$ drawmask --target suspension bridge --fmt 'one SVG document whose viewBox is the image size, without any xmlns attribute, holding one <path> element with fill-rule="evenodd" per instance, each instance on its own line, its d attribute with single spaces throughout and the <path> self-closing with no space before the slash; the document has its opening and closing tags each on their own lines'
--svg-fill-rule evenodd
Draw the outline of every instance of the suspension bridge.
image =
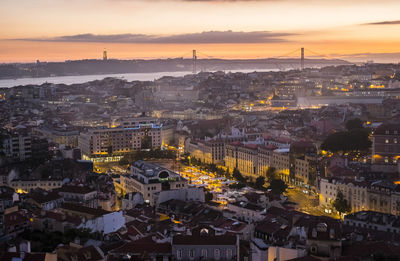
<svg viewBox="0 0 400 261">
<path fill-rule="evenodd" d="M 301 47 L 281 55 L 263 58 L 270 60 L 270 62 L 274 64 L 279 70 L 285 70 L 281 66 L 276 60 L 284 58 L 294 58 L 297 53 L 300 57 L 299 64 L 295 65 L 296 64 L 290 64 L 292 68 L 300 68 L 300 70 L 304 70 L 306 65 L 305 62 L 305 52 L 310 53 L 312 58 L 327 59 L 339 59 L 341 58 L 336 58 L 329 55 L 326 55 Z M 192 58 L 192 72 L 195 74 L 198 70 L 198 59 L 220 59 L 219 57 L 211 56 L 197 50 L 193 50 L 183 54 L 178 57 L 183 58 Z"/>
</svg>

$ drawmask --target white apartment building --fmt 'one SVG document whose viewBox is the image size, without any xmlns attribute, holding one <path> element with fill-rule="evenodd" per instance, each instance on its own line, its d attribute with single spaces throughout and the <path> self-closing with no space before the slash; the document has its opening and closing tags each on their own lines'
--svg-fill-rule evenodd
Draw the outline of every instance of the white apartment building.
<svg viewBox="0 0 400 261">
<path fill-rule="evenodd" d="M 191 157 L 198 159 L 205 163 L 212 164 L 216 164 L 224 162 L 225 152 L 225 146 L 224 141 L 220 140 L 198 141 L 187 139 L 185 142 L 185 152 L 190 153 Z"/>
<path fill-rule="evenodd" d="M 284 148 L 280 149 L 277 149 L 273 151 L 272 160 L 272 166 L 275 168 L 279 175 L 282 180 L 286 183 L 290 181 L 289 175 L 290 161 L 290 154 L 289 156 L 290 149 L 288 148 Z"/>
<path fill-rule="evenodd" d="M 68 185 L 60 188 L 56 190 L 63 198 L 65 202 L 73 203 L 82 205 L 87 207 L 96 208 L 98 207 L 98 193 L 96 189 L 93 189 L 86 186 L 80 185 L 76 186 Z"/>
<path fill-rule="evenodd" d="M 257 145 L 253 144 L 247 144 L 243 146 L 239 146 L 237 149 L 237 166 L 238 170 L 242 173 L 242 175 L 248 176 L 255 180 L 258 176 L 257 174 L 258 152 Z"/>
<path fill-rule="evenodd" d="M 225 166 L 232 170 L 236 168 L 240 171 L 242 175 L 255 179 L 260 176 L 265 176 L 269 167 L 274 167 L 278 172 L 284 181 L 289 181 L 289 149 L 278 149 L 273 145 L 266 146 L 258 144 L 246 144 L 239 142 L 235 142 L 225 146 Z"/>
<path fill-rule="evenodd" d="M 22 133 L 14 133 L 9 135 L 4 139 L 3 144 L 3 151 L 6 156 L 17 160 L 23 161 L 32 157 L 32 151 L 31 146 L 32 140 L 31 135 L 26 134 Z"/>
<path fill-rule="evenodd" d="M 98 208 L 92 208 L 80 205 L 65 203 L 59 208 L 63 213 L 70 215 L 76 216 L 82 218 L 82 223 L 76 228 L 89 229 L 93 232 L 98 232 L 103 234 L 107 234 L 115 232 L 124 227 L 126 223 L 126 220 L 123 214 L 123 211 L 118 211 L 112 212 L 108 211 Z"/>
<path fill-rule="evenodd" d="M 111 127 L 102 127 L 90 129 L 86 132 L 80 134 L 78 141 L 78 145 L 81 150 L 83 159 L 89 160 L 97 162 L 119 161 L 123 156 L 126 153 L 141 149 L 150 149 L 162 147 L 162 125 L 156 119 L 150 118 L 133 118 L 123 120 L 118 123 L 120 125 L 111 125 Z"/>
<path fill-rule="evenodd" d="M 400 233 L 400 216 L 383 213 L 371 211 L 361 211 L 351 214 L 344 216 L 344 224 L 354 227 L 366 228 L 384 232 L 395 233 L 397 234 Z"/>
<path fill-rule="evenodd" d="M 49 191 L 55 189 L 59 188 L 63 185 L 61 180 L 27 180 L 15 179 L 10 182 L 10 187 L 12 187 L 16 192 L 21 193 L 27 193 L 33 190 L 38 188 Z"/>
<path fill-rule="evenodd" d="M 333 210 L 332 203 L 337 197 L 338 192 L 341 191 L 344 197 L 350 205 L 352 209 L 352 212 L 355 212 L 369 209 L 368 198 L 368 183 L 364 181 L 359 180 L 355 180 L 325 179 L 321 179 L 320 184 L 320 206 L 324 207 L 326 212 L 329 212 Z"/>
<path fill-rule="evenodd" d="M 123 194 L 134 192 L 138 192 L 142 194 L 145 202 L 152 205 L 156 204 L 156 198 L 153 194 L 166 190 L 172 190 L 177 189 L 186 188 L 188 183 L 186 179 L 182 178 L 179 174 L 155 164 L 148 163 L 144 161 L 136 161 L 131 167 L 131 172 L 129 176 L 121 176 L 120 180 Z"/>
<path fill-rule="evenodd" d="M 231 171 L 236 168 L 239 170 L 242 175 L 255 179 L 261 174 L 258 170 L 258 146 L 260 145 L 254 144 L 244 144 L 241 142 L 234 142 L 234 143 L 226 145 L 225 154 L 225 166 L 231 170 Z M 263 158 L 262 156 L 263 161 L 267 162 L 269 160 L 264 156 L 267 154 L 263 153 Z"/>
</svg>

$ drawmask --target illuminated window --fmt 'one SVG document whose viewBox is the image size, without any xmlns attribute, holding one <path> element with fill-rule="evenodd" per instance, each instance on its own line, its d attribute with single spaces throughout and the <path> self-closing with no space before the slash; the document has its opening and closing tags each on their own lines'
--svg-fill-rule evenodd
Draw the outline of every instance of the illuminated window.
<svg viewBox="0 0 400 261">
<path fill-rule="evenodd" d="M 395 138 L 394 141 L 395 144 L 397 144 L 397 138 Z"/>
<path fill-rule="evenodd" d="M 385 143 L 388 144 L 389 143 L 389 139 L 385 139 Z"/>
<path fill-rule="evenodd" d="M 386 155 L 385 159 L 385 163 L 388 163 L 389 161 L 388 157 Z"/>
</svg>

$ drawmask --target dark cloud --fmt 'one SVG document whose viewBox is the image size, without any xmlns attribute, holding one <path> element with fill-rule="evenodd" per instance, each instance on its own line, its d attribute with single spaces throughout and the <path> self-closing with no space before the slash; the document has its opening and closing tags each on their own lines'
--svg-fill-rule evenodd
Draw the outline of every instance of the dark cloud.
<svg viewBox="0 0 400 261">
<path fill-rule="evenodd" d="M 364 25 L 400 25 L 400 20 L 395 20 L 393 21 L 386 21 L 376 22 L 361 24 Z"/>
<path fill-rule="evenodd" d="M 264 2 L 279 1 L 277 0 L 182 0 L 180 1 L 191 2 Z"/>
<path fill-rule="evenodd" d="M 287 1 L 291 1 L 289 0 L 109 0 L 112 1 L 142 1 L 167 2 L 175 1 L 186 2 L 274 2 Z"/>
<path fill-rule="evenodd" d="M 351 61 L 353 61 L 364 62 L 368 60 L 372 60 L 376 62 L 386 62 L 384 63 L 393 62 L 398 63 L 400 60 L 400 52 L 388 53 L 373 53 L 365 52 L 367 53 L 363 53 L 343 54 L 331 54 L 331 56 L 340 59 L 345 59 Z"/>
<path fill-rule="evenodd" d="M 206 44 L 231 43 L 265 43 L 282 42 L 289 41 L 284 38 L 295 34 L 286 33 L 274 33 L 267 31 L 239 32 L 229 31 L 210 31 L 206 32 L 187 34 L 181 34 L 165 36 L 140 34 L 124 34 L 106 35 L 82 34 L 67 36 L 63 36 L 51 38 L 31 38 L 13 39 L 11 40 L 34 41 L 59 42 L 88 42 L 111 43 L 145 43 L 152 44 L 150 43 L 159 44 L 183 44 L 202 43 Z"/>
</svg>

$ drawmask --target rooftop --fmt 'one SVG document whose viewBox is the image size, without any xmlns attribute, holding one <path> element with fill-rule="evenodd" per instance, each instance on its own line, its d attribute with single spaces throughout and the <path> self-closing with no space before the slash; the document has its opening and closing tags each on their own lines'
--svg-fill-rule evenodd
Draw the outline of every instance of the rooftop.
<svg viewBox="0 0 400 261">
<path fill-rule="evenodd" d="M 56 191 L 66 193 L 84 194 L 90 193 L 96 191 L 96 190 L 91 188 L 87 186 L 82 185 L 74 186 L 68 185 L 57 189 Z"/>
<path fill-rule="evenodd" d="M 236 236 L 232 236 L 224 235 L 220 236 L 208 235 L 177 235 L 173 237 L 172 245 L 177 245 L 235 245 L 236 243 Z"/>
<path fill-rule="evenodd" d="M 29 193 L 27 196 L 36 202 L 40 204 L 60 199 L 62 199 L 62 195 L 61 197 L 57 192 L 38 191 L 36 191 Z"/>
<path fill-rule="evenodd" d="M 369 223 L 374 224 L 388 225 L 392 225 L 394 227 L 400 227 L 400 216 L 398 216 L 372 211 L 359 211 L 361 212 L 356 212 L 345 216 L 345 221 L 348 220 L 360 221 Z"/>
<path fill-rule="evenodd" d="M 69 203 L 64 203 L 61 205 L 61 209 L 68 211 L 81 212 L 79 213 L 92 215 L 98 217 L 111 213 L 110 211 L 107 211 L 100 208 L 93 208 L 87 207 L 80 205 L 73 204 Z"/>
</svg>

